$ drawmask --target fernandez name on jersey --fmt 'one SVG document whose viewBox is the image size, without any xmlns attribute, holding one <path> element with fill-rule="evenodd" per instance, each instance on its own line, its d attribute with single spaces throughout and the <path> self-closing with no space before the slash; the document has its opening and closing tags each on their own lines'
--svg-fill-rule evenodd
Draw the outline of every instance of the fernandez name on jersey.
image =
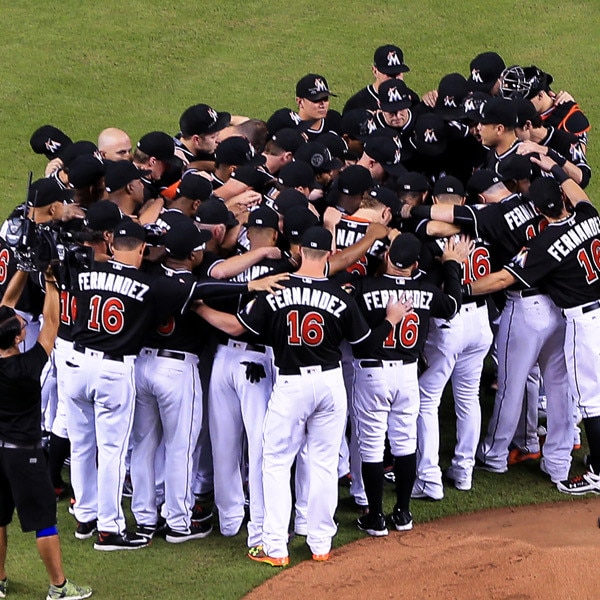
<svg viewBox="0 0 600 600">
<path fill-rule="evenodd" d="M 348 306 L 344 301 L 324 290 L 304 287 L 293 287 L 283 289 L 275 295 L 271 295 L 266 297 L 267 302 L 273 311 L 277 311 L 286 307 L 295 305 L 312 307 L 321 309 L 339 318 Z"/>
<path fill-rule="evenodd" d="M 79 289 L 88 291 L 99 290 L 112 292 L 142 302 L 144 301 L 144 297 L 150 288 L 147 284 L 137 281 L 126 276 L 110 273 L 92 271 L 90 272 L 83 272 L 78 274 Z"/>
</svg>

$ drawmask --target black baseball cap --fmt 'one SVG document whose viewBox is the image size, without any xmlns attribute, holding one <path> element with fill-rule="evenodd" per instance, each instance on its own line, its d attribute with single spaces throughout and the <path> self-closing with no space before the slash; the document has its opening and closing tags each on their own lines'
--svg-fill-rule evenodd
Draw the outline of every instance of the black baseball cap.
<svg viewBox="0 0 600 600">
<path fill-rule="evenodd" d="M 294 153 L 307 141 L 298 129 L 289 127 L 285 127 L 275 132 L 271 137 L 272 142 L 285 151 Z"/>
<path fill-rule="evenodd" d="M 483 193 L 496 184 L 502 182 L 502 179 L 498 173 L 490 169 L 478 169 L 469 179 L 466 186 L 467 195 L 472 196 L 476 196 Z"/>
<path fill-rule="evenodd" d="M 231 121 L 231 114 L 227 112 L 218 112 L 206 104 L 197 104 L 186 109 L 181 116 L 179 122 L 180 131 L 184 137 L 189 137 L 193 135 L 198 135 L 211 134 L 220 131 L 229 125 Z"/>
<path fill-rule="evenodd" d="M 528 156 L 520 155 L 514 153 L 497 163 L 496 169 L 503 182 L 513 180 L 517 181 L 527 179 L 531 179 L 533 171 L 532 170 L 532 164 Z"/>
<path fill-rule="evenodd" d="M 447 149 L 447 134 L 446 123 L 440 115 L 433 113 L 424 113 L 417 117 L 410 140 L 414 148 L 421 154 L 428 157 L 433 157 L 441 155 Z"/>
<path fill-rule="evenodd" d="M 374 183 L 369 170 L 361 165 L 350 165 L 340 172 L 337 182 L 337 190 L 341 193 L 352 196 L 362 194 L 373 187 Z"/>
<path fill-rule="evenodd" d="M 396 188 L 399 193 L 406 192 L 428 192 L 430 189 L 430 185 L 428 180 L 423 174 L 416 172 L 407 172 L 396 179 Z"/>
<path fill-rule="evenodd" d="M 29 188 L 27 198 L 27 205 L 30 207 L 44 207 L 56 202 L 67 202 L 71 200 L 71 196 L 69 191 L 62 188 L 54 178 L 42 178 L 32 182 Z"/>
<path fill-rule="evenodd" d="M 240 182 L 248 186 L 258 192 L 263 193 L 275 185 L 276 179 L 271 174 L 264 170 L 251 165 L 244 165 L 239 167 L 232 173 L 231 178 Z"/>
<path fill-rule="evenodd" d="M 129 219 L 121 221 L 115 228 L 113 231 L 113 239 L 117 239 L 123 237 L 129 237 L 137 239 L 144 242 L 146 241 L 146 230 L 140 224 Z"/>
<path fill-rule="evenodd" d="M 485 105 L 492 97 L 488 94 L 484 92 L 469 92 L 462 102 L 463 115 L 459 118 L 477 122 L 479 122 L 482 116 L 483 110 Z"/>
<path fill-rule="evenodd" d="M 283 129 L 291 128 L 293 129 L 298 127 L 302 122 L 302 118 L 294 111 L 289 108 L 281 108 L 274 112 L 267 121 L 267 127 L 269 134 L 273 135 Z"/>
<path fill-rule="evenodd" d="M 306 206 L 296 206 L 289 209 L 283 216 L 283 231 L 285 238 L 294 243 L 299 243 L 305 231 L 312 227 L 317 226 L 319 221 L 318 217 Z"/>
<path fill-rule="evenodd" d="M 306 196 L 296 189 L 290 188 L 285 188 L 279 192 L 279 193 L 273 202 L 274 208 L 281 214 L 285 215 L 290 210 L 296 207 L 307 207 L 309 202 Z"/>
<path fill-rule="evenodd" d="M 163 237 L 164 244 L 168 253 L 174 258 L 179 259 L 187 258 L 194 251 L 204 250 L 206 244 L 212 237 L 212 233 L 207 230 L 199 230 L 191 219 L 185 217 L 177 219 Z"/>
<path fill-rule="evenodd" d="M 333 96 L 337 96 L 330 91 L 327 81 L 323 76 L 313 73 L 309 73 L 299 80 L 296 85 L 296 96 L 300 98 L 304 98 L 314 102 Z"/>
<path fill-rule="evenodd" d="M 69 184 L 74 188 L 79 189 L 88 187 L 95 184 L 105 175 L 106 169 L 106 164 L 96 154 L 84 154 L 74 159 L 70 164 L 67 171 L 68 171 Z"/>
<path fill-rule="evenodd" d="M 112 231 L 119 224 L 123 221 L 124 216 L 115 202 L 107 200 L 102 200 L 92 204 L 86 212 L 85 223 L 90 230 L 95 231 Z"/>
<path fill-rule="evenodd" d="M 398 74 L 410 71 L 409 67 L 405 64 L 402 50 L 398 47 L 394 45 L 385 45 L 377 48 L 374 54 L 374 65 L 378 71 L 387 75 L 398 75 Z"/>
<path fill-rule="evenodd" d="M 562 194 L 559 183 L 554 179 L 547 177 L 539 177 L 532 182 L 528 193 L 529 197 L 533 204 L 542 214 L 547 215 L 552 213 L 556 214 L 558 210 L 562 209 L 563 203 Z"/>
<path fill-rule="evenodd" d="M 128 185 L 132 181 L 139 179 L 149 174 L 150 170 L 139 170 L 132 162 L 125 160 L 111 161 L 107 162 L 106 167 L 105 180 L 107 192 L 111 193 L 121 189 Z"/>
<path fill-rule="evenodd" d="M 260 206 L 250 212 L 246 225 L 247 228 L 253 227 L 266 228 L 270 228 L 278 231 L 279 220 L 279 216 L 273 209 L 266 206 Z"/>
<path fill-rule="evenodd" d="M 483 105 L 482 113 L 479 122 L 483 124 L 500 124 L 506 127 L 516 127 L 517 123 L 517 110 L 515 104 L 512 100 L 499 97 L 493 97 Z"/>
<path fill-rule="evenodd" d="M 329 131 L 318 135 L 314 142 L 321 144 L 327 148 L 334 159 L 339 159 L 340 161 L 344 161 L 348 153 L 348 145 L 342 137 L 333 131 Z"/>
<path fill-rule="evenodd" d="M 397 135 L 392 138 L 385 136 L 371 135 L 365 144 L 364 149 L 365 153 L 374 160 L 380 163 L 386 172 L 392 175 L 397 176 L 401 175 L 406 172 L 406 168 L 401 164 L 402 157 L 401 150 L 401 143 L 400 139 Z"/>
<path fill-rule="evenodd" d="M 459 179 L 453 176 L 444 176 L 437 180 L 434 184 L 432 193 L 435 197 L 444 194 L 453 194 L 461 196 L 465 195 L 464 185 L 462 183 Z"/>
<path fill-rule="evenodd" d="M 394 112 L 409 108 L 412 104 L 410 91 L 404 81 L 397 79 L 391 79 L 381 83 L 378 89 L 378 95 L 381 110 L 385 112 Z"/>
<path fill-rule="evenodd" d="M 317 142 L 307 142 L 298 148 L 294 155 L 294 159 L 305 163 L 309 165 L 315 173 L 322 173 L 341 168 L 343 164 L 338 158 L 334 158 L 327 147 Z"/>
<path fill-rule="evenodd" d="M 80 140 L 63 146 L 57 156 L 62 160 L 64 167 L 69 167 L 72 162 L 79 156 L 97 153 L 100 156 L 97 146 L 93 142 L 85 140 Z"/>
<path fill-rule="evenodd" d="M 396 267 L 400 269 L 406 268 L 417 262 L 420 256 L 422 245 L 420 240 L 413 233 L 402 233 L 394 238 L 388 250 L 388 257 L 391 263 Z"/>
<path fill-rule="evenodd" d="M 476 56 L 471 62 L 469 67 L 470 73 L 467 81 L 469 88 L 474 91 L 481 91 L 489 93 L 497 82 L 506 66 L 504 61 L 496 52 L 485 52 Z"/>
<path fill-rule="evenodd" d="M 435 112 L 445 119 L 450 120 L 463 116 L 462 103 L 469 92 L 468 88 L 467 81 L 463 75 L 458 73 L 451 73 L 444 76 L 440 81 L 438 87 L 438 96 L 434 108 Z"/>
<path fill-rule="evenodd" d="M 358 108 L 345 112 L 342 117 L 341 126 L 342 133 L 347 134 L 350 138 L 365 142 L 371 134 L 377 130 L 377 126 L 374 114 L 369 110 L 362 108 Z"/>
<path fill-rule="evenodd" d="M 140 151 L 149 156 L 161 161 L 169 161 L 174 157 L 175 146 L 173 138 L 165 132 L 157 131 L 153 131 L 142 136 L 138 142 L 137 147 Z"/>
<path fill-rule="evenodd" d="M 523 128 L 527 121 L 535 121 L 539 116 L 537 110 L 530 100 L 519 97 L 511 99 L 516 109 L 517 115 L 517 126 Z"/>
<path fill-rule="evenodd" d="M 232 136 L 219 143 L 215 151 L 215 160 L 216 164 L 232 165 L 237 166 L 251 164 L 255 165 L 264 164 L 266 159 L 264 155 L 258 154 L 254 148 L 247 139 L 241 136 Z"/>
<path fill-rule="evenodd" d="M 314 188 L 316 184 L 314 171 L 307 163 L 299 161 L 293 161 L 280 169 L 278 179 L 279 183 L 285 187 L 295 188 L 296 187 L 303 187 Z"/>
<path fill-rule="evenodd" d="M 68 145 L 72 143 L 72 139 L 59 129 L 51 125 L 44 125 L 36 130 L 32 135 L 30 139 L 30 145 L 33 151 L 37 154 L 43 154 L 50 160 L 56 157 Z"/>
<path fill-rule="evenodd" d="M 234 227 L 239 223 L 231 211 L 228 210 L 226 206 L 221 200 L 215 199 L 209 199 L 201 203 L 196 212 L 195 219 L 198 223 L 211 225 L 222 224 L 226 225 L 226 227 Z"/>
<path fill-rule="evenodd" d="M 333 237 L 331 232 L 323 227 L 319 226 L 314 226 L 307 229 L 302 236 L 301 241 L 301 246 L 305 248 L 329 251 L 332 249 L 332 245 Z"/>
<path fill-rule="evenodd" d="M 213 191 L 212 183 L 197 170 L 195 169 L 190 169 L 183 174 L 176 191 L 176 197 L 184 197 L 193 200 L 199 200 L 203 202 L 209 199 Z"/>
<path fill-rule="evenodd" d="M 390 208 L 394 217 L 400 213 L 401 205 L 400 201 L 396 192 L 386 187 L 381 186 L 377 186 L 369 192 L 370 197 L 376 200 L 382 204 Z"/>
</svg>

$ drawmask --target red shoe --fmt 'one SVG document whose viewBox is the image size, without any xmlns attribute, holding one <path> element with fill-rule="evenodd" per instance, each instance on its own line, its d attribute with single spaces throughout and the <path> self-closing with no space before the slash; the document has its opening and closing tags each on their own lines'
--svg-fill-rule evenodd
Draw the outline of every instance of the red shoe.
<svg viewBox="0 0 600 600">
<path fill-rule="evenodd" d="M 537 460 L 541 458 L 541 452 L 527 453 L 517 448 L 510 451 L 508 459 L 508 465 L 511 466 L 523 462 L 531 460 Z"/>
<path fill-rule="evenodd" d="M 324 554 L 312 554 L 312 560 L 314 561 L 321 562 L 325 562 L 329 560 L 331 552 Z"/>
</svg>

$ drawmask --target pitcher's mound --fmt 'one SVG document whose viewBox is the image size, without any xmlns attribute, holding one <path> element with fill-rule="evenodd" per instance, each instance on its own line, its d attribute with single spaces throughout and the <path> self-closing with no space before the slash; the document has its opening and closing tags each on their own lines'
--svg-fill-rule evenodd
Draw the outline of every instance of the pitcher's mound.
<svg viewBox="0 0 600 600">
<path fill-rule="evenodd" d="M 290 600 L 317 600 L 321 599 L 356 600 L 392 598 L 450 600 L 520 600 L 551 599 L 598 600 L 600 596 L 600 530 L 598 526 L 600 501 L 592 499 L 489 511 L 449 518 L 422 525 L 416 524 L 412 531 L 403 533 L 393 531 L 385 538 L 366 538 L 333 551 L 328 563 L 304 562 L 267 581 L 248 595 L 248 599 L 283 598 Z"/>
</svg>

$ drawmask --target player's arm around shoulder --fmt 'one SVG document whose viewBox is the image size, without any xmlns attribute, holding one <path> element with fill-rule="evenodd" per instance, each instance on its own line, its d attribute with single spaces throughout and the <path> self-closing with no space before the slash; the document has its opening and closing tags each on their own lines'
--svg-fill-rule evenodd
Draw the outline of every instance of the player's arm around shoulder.
<svg viewBox="0 0 600 600">
<path fill-rule="evenodd" d="M 432 316 L 449 319 L 453 318 L 461 307 L 462 299 L 461 279 L 463 264 L 473 250 L 474 246 L 474 242 L 464 235 L 459 238 L 453 237 L 447 239 L 441 259 L 443 264 L 443 273 L 444 295 L 438 295 L 439 301 L 435 303 L 435 310 L 432 309 Z"/>
</svg>

